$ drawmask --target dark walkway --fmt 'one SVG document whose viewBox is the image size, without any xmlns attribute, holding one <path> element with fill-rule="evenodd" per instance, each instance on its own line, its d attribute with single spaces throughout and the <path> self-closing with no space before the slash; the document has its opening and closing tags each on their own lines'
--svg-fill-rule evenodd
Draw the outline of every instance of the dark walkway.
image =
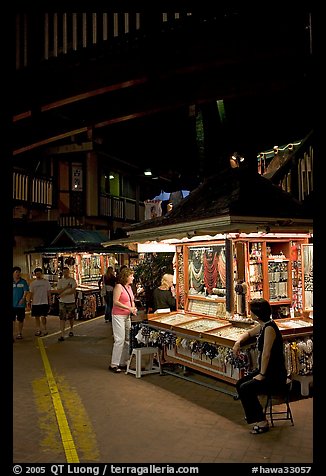
<svg viewBox="0 0 326 476">
<path fill-rule="evenodd" d="M 313 397 L 304 398 L 299 395 L 299 389 L 294 382 L 291 406 L 294 418 L 294 426 L 288 421 L 279 421 L 268 433 L 261 435 L 251 435 L 249 426 L 245 424 L 241 404 L 229 395 L 170 375 L 147 375 L 138 380 L 131 374 L 113 374 L 107 370 L 112 347 L 111 324 L 105 324 L 102 317 L 87 321 L 76 321 L 75 336 L 58 343 L 59 318 L 51 315 L 48 319 L 49 335 L 41 339 L 34 337 L 34 321 L 27 315 L 24 332 L 24 339 L 13 344 L 14 378 L 13 463 L 67 463 L 67 454 L 70 462 L 103 463 L 313 463 Z M 209 379 L 211 384 L 217 381 Z M 228 387 L 231 392 L 235 387 Z"/>
</svg>

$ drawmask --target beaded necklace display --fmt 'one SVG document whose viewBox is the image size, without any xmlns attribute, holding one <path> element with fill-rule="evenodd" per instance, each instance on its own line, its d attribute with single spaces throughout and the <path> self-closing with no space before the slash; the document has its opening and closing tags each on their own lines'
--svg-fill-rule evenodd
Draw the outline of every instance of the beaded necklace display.
<svg viewBox="0 0 326 476">
<path fill-rule="evenodd" d="M 208 294 L 213 294 L 213 288 L 217 286 L 218 268 L 218 261 L 217 252 L 209 252 L 204 253 L 203 261 L 204 267 L 204 283 Z"/>
<path fill-rule="evenodd" d="M 185 290 L 184 287 L 184 265 L 183 254 L 181 251 L 178 256 L 178 272 L 179 292 L 179 299 L 178 308 L 183 309 L 184 307 Z"/>
<path fill-rule="evenodd" d="M 192 259 L 189 262 L 189 274 L 190 288 L 194 289 L 198 292 L 202 291 L 203 287 L 204 270 L 203 263 L 203 252 L 197 252 L 192 255 Z"/>
<path fill-rule="evenodd" d="M 218 269 L 219 277 L 221 281 L 223 289 L 226 285 L 226 258 L 224 250 L 224 248 L 223 247 L 219 255 L 218 264 Z"/>
</svg>

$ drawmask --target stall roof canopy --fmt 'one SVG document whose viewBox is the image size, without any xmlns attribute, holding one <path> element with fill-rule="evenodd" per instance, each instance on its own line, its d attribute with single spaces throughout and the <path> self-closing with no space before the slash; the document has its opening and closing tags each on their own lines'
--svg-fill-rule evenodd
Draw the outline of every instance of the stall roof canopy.
<svg viewBox="0 0 326 476">
<path fill-rule="evenodd" d="M 69 246 L 73 245 L 82 246 L 98 246 L 103 240 L 103 238 L 105 235 L 107 240 L 109 238 L 106 234 L 100 231 L 87 230 L 72 228 L 63 228 L 50 244 L 50 246 L 63 246 L 67 245 Z"/>
<path fill-rule="evenodd" d="M 207 178 L 200 186 L 195 189 L 170 212 L 164 216 L 141 222 L 124 228 L 125 238 L 121 237 L 120 242 L 140 242 L 146 240 L 160 240 L 174 237 L 178 238 L 197 235 L 214 235 L 218 233 L 239 232 L 249 233 L 265 227 L 266 231 L 274 232 L 312 232 L 312 218 L 304 206 L 290 194 L 286 192 L 256 172 L 246 168 L 227 169 L 223 170 L 218 174 Z"/>
<path fill-rule="evenodd" d="M 73 228 L 63 228 L 48 246 L 40 246 L 31 251 L 38 252 L 53 252 L 53 253 L 65 251 L 74 252 L 82 251 L 87 252 L 97 252 L 119 254 L 133 254 L 137 252 L 131 250 L 127 247 L 119 245 L 114 245 L 106 247 L 102 246 L 102 242 L 106 241 L 110 238 L 103 231 L 85 230 Z"/>
</svg>

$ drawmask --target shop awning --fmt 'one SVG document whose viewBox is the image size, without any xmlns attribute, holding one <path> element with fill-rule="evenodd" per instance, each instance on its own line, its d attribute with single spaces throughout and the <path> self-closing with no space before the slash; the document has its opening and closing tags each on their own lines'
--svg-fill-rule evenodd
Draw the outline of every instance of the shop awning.
<svg viewBox="0 0 326 476">
<path fill-rule="evenodd" d="M 106 241 L 109 239 L 108 235 L 101 231 L 91 230 L 86 230 L 71 228 L 63 228 L 53 240 L 46 246 L 40 246 L 26 252 L 27 253 L 41 253 L 80 252 L 108 253 L 117 254 L 137 254 L 137 252 L 132 250 L 127 247 L 119 245 L 120 244 L 106 247 L 102 245 L 102 241 Z"/>
<path fill-rule="evenodd" d="M 108 240 L 109 238 L 107 234 L 101 231 L 93 230 L 86 230 L 74 228 L 63 228 L 53 240 L 50 244 L 50 246 L 83 246 L 87 247 L 98 246 L 103 242 L 103 236 Z"/>
</svg>

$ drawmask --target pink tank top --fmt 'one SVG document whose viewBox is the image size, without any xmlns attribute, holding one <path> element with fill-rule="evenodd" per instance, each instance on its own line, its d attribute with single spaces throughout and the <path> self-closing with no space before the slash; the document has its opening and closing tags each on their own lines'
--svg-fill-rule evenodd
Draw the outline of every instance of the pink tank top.
<svg viewBox="0 0 326 476">
<path fill-rule="evenodd" d="M 120 296 L 119 301 L 120 302 L 125 305 L 128 306 L 128 309 L 118 307 L 113 305 L 112 310 L 112 314 L 117 315 L 129 315 L 130 313 L 129 309 L 132 304 L 131 304 L 129 295 L 129 293 L 133 301 L 134 297 L 131 287 L 127 286 L 128 292 L 126 290 L 122 285 L 122 291 Z"/>
</svg>

